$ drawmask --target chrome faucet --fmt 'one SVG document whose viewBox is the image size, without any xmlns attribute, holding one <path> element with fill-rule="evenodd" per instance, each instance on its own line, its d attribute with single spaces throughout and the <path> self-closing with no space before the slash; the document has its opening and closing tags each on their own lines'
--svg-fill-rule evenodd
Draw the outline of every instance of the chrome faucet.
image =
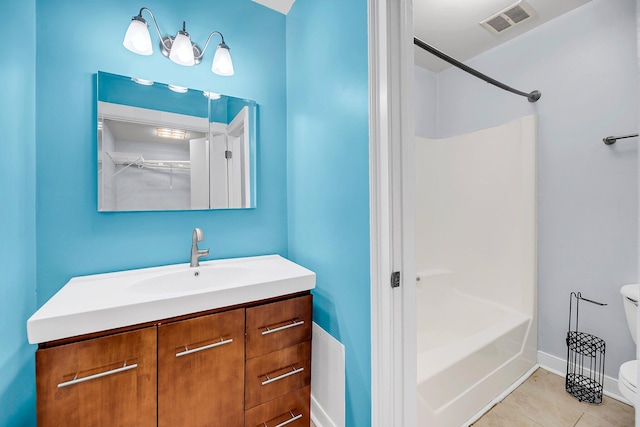
<svg viewBox="0 0 640 427">
<path fill-rule="evenodd" d="M 198 247 L 198 242 L 202 242 L 204 239 L 204 234 L 200 228 L 194 228 L 192 236 L 192 242 L 190 262 L 190 267 L 199 267 L 199 258 L 205 256 L 209 255 L 209 249 L 205 249 L 201 250 Z"/>
</svg>

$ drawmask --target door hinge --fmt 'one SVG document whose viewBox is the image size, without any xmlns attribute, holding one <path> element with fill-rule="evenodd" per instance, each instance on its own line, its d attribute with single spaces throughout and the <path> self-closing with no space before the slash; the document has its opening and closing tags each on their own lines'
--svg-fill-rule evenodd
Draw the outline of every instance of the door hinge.
<svg viewBox="0 0 640 427">
<path fill-rule="evenodd" d="M 227 159 L 231 159 L 232 157 L 232 152 L 228 150 L 225 150 L 225 158 Z"/>
<path fill-rule="evenodd" d="M 391 287 L 394 288 L 399 287 L 400 285 L 401 273 L 398 271 L 391 273 Z"/>
</svg>

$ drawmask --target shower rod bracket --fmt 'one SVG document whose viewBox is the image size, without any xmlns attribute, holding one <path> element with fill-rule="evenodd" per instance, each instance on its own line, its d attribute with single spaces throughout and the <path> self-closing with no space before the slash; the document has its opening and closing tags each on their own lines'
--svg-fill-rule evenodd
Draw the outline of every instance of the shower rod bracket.
<svg viewBox="0 0 640 427">
<path fill-rule="evenodd" d="M 527 98 L 529 102 L 537 102 L 541 97 L 541 92 L 537 90 L 528 93 L 517 90 L 482 73 L 468 66 L 430 45 L 414 36 L 414 44 L 426 51 L 432 54 L 454 66 L 474 76 L 483 80 L 488 83 L 507 91 Z"/>
<path fill-rule="evenodd" d="M 537 90 L 533 90 L 535 91 L 530 92 L 527 96 L 528 101 L 533 103 L 534 102 L 538 101 L 541 97 L 541 92 Z"/>
</svg>

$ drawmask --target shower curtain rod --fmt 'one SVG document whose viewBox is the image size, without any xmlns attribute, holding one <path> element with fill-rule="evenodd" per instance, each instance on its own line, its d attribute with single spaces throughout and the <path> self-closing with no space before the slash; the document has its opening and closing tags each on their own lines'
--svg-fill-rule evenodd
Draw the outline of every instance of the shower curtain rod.
<svg viewBox="0 0 640 427">
<path fill-rule="evenodd" d="M 414 36 L 414 44 L 430 53 L 468 73 L 489 83 L 502 89 L 527 98 L 529 102 L 535 102 L 539 100 L 541 96 L 540 92 L 536 90 L 529 93 L 522 92 L 504 84 L 472 68 L 453 58 Z"/>
<path fill-rule="evenodd" d="M 603 142 L 607 145 L 611 145 L 616 143 L 615 142 L 619 139 L 623 139 L 637 137 L 640 135 L 637 133 L 633 134 L 621 136 L 611 136 L 603 138 Z"/>
</svg>

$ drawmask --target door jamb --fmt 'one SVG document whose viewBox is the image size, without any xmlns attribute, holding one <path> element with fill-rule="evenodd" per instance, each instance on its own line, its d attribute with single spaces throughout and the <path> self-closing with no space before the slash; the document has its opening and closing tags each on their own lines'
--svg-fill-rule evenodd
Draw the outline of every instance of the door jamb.
<svg viewBox="0 0 640 427">
<path fill-rule="evenodd" d="M 371 278 L 371 386 L 372 426 L 385 427 L 390 425 L 411 427 L 416 425 L 416 374 L 415 263 L 413 188 L 414 172 L 412 160 L 414 135 L 413 118 L 413 19 L 412 0 L 381 0 L 369 2 L 370 174 Z M 392 271 L 401 271 L 401 287 L 391 289 L 390 283 Z"/>
</svg>

